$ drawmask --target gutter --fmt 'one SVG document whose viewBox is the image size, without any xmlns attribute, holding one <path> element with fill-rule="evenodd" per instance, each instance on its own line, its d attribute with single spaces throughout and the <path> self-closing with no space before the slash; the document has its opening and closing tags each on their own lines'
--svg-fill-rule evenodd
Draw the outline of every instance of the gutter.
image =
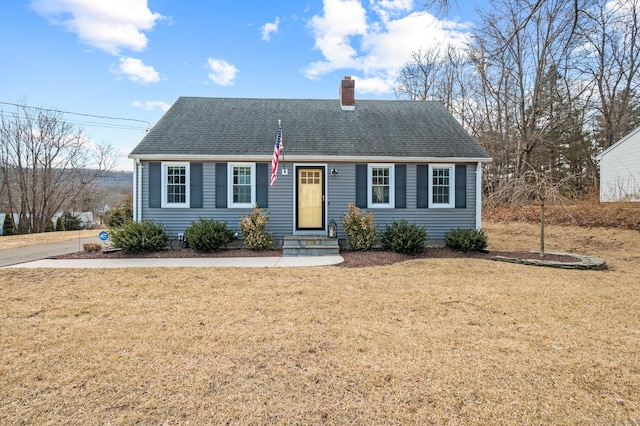
<svg viewBox="0 0 640 426">
<path fill-rule="evenodd" d="M 483 163 L 492 161 L 491 157 L 413 157 L 391 156 L 337 156 L 315 155 L 298 155 L 286 154 L 287 161 L 294 162 L 320 162 L 324 163 L 329 162 L 386 162 L 427 163 L 431 162 L 438 163 Z M 169 153 L 165 154 L 129 155 L 129 158 L 145 161 L 208 161 L 213 162 L 217 161 L 221 162 L 238 161 L 265 162 L 271 162 L 272 158 L 272 154 L 266 155 L 202 155 L 174 154 Z"/>
</svg>

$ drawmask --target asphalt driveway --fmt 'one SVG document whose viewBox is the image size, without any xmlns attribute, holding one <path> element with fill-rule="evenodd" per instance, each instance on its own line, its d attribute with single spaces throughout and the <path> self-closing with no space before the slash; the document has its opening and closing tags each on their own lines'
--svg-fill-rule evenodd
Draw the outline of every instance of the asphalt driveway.
<svg viewBox="0 0 640 426">
<path fill-rule="evenodd" d="M 85 243 L 100 243 L 99 237 L 86 238 L 54 243 L 18 248 L 0 250 L 0 267 L 7 266 L 44 259 L 51 257 L 69 253 L 77 252 L 83 250 L 82 245 Z"/>
</svg>

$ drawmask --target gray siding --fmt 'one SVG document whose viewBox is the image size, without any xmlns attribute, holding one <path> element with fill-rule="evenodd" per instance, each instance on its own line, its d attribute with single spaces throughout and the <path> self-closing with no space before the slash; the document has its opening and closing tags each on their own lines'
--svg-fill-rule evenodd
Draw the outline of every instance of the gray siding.
<svg viewBox="0 0 640 426">
<path fill-rule="evenodd" d="M 475 228 L 476 180 L 476 163 L 468 163 L 467 168 L 466 209 L 416 208 L 416 164 L 407 164 L 406 173 L 406 209 L 370 209 L 374 214 L 375 222 L 382 232 L 386 223 L 403 219 L 427 227 L 429 239 L 436 240 L 442 239 L 445 232 L 453 228 Z M 201 217 L 226 222 L 231 229 L 239 232 L 239 222 L 242 216 L 250 213 L 251 209 L 216 209 L 215 204 L 215 163 L 205 162 L 203 166 L 203 187 L 202 208 L 149 208 L 149 170 L 148 163 L 144 163 L 142 178 L 142 218 L 164 223 L 172 235 L 183 231 L 192 223 Z M 268 230 L 278 240 L 294 233 L 294 164 L 286 164 L 289 174 L 285 176 L 280 173 L 274 186 L 268 187 L 268 208 L 270 215 Z M 338 225 L 339 237 L 345 238 L 341 222 L 342 215 L 346 212 L 349 203 L 354 203 L 356 195 L 355 182 L 355 163 L 328 163 L 326 176 L 327 182 L 327 221 L 334 219 Z M 329 171 L 334 168 L 338 170 L 338 176 L 331 176 Z"/>
<path fill-rule="evenodd" d="M 427 227 L 427 232 L 430 239 L 442 239 L 446 231 L 456 228 L 475 228 L 475 208 L 476 194 L 475 190 L 476 172 L 476 163 L 468 163 L 466 181 L 467 185 L 466 192 L 467 207 L 463 209 L 447 208 L 417 208 L 416 183 L 416 164 L 407 164 L 406 183 L 406 208 L 400 209 L 388 209 L 384 208 L 372 209 L 363 209 L 361 210 L 374 212 L 374 219 L 380 231 L 384 230 L 386 224 L 404 219 L 412 223 Z M 341 222 L 342 215 L 346 212 L 349 203 L 355 203 L 355 164 L 345 164 L 331 163 L 328 169 L 335 168 L 339 170 L 339 175 L 335 177 L 328 176 L 329 220 L 333 218 L 338 223 L 339 237 L 345 238 Z"/>
</svg>

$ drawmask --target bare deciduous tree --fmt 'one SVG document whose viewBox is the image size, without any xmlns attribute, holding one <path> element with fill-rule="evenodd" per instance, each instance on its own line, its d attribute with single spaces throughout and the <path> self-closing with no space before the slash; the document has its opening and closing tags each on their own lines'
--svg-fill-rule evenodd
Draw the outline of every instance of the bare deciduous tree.
<svg viewBox="0 0 640 426">
<path fill-rule="evenodd" d="M 479 11 L 481 19 L 471 31 L 471 41 L 464 51 L 456 50 L 459 58 L 441 51 L 417 52 L 401 70 L 396 96 L 408 99 L 437 99 L 443 102 L 465 127 L 485 147 L 494 161 L 484 166 L 483 181 L 486 193 L 499 192 L 511 179 L 524 184 L 522 177 L 531 177 L 530 171 L 545 169 L 555 179 L 566 183 L 568 191 L 583 196 L 599 186 L 596 154 L 624 136 L 640 124 L 640 0 L 490 0 L 488 7 Z M 426 7 L 441 6 L 444 11 L 456 3 L 446 0 L 423 1 Z"/>
<path fill-rule="evenodd" d="M 578 64 L 579 70 L 590 78 L 595 89 L 598 101 L 594 106 L 599 145 L 606 149 L 638 125 L 638 117 L 633 115 L 638 103 L 638 92 L 640 85 L 640 0 L 597 0 L 593 6 L 581 12 L 578 28 L 578 35 L 583 48 L 582 60 Z"/>
<path fill-rule="evenodd" d="M 46 225 L 61 208 L 73 204 L 76 199 L 89 191 L 97 178 L 115 166 L 116 156 L 112 146 L 105 144 L 94 144 L 83 135 L 82 131 L 62 119 L 61 114 L 53 111 L 20 106 L 13 112 L 0 112 L 0 173 L 5 184 L 4 192 L 10 211 L 19 215 L 18 233 L 43 232 Z"/>
</svg>

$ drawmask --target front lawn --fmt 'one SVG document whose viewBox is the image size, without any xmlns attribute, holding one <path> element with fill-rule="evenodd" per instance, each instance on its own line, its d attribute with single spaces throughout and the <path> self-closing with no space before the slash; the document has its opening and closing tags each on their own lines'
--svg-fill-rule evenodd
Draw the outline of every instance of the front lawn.
<svg viewBox="0 0 640 426">
<path fill-rule="evenodd" d="M 636 424 L 640 417 L 640 234 L 630 230 L 548 226 L 547 249 L 604 257 L 609 271 L 568 271 L 473 259 L 425 259 L 371 268 L 207 269 L 38 270 L 0 269 L 0 424 L 350 424 Z M 488 223 L 486 229 L 491 250 L 537 250 L 537 225 L 515 223 Z"/>
</svg>

